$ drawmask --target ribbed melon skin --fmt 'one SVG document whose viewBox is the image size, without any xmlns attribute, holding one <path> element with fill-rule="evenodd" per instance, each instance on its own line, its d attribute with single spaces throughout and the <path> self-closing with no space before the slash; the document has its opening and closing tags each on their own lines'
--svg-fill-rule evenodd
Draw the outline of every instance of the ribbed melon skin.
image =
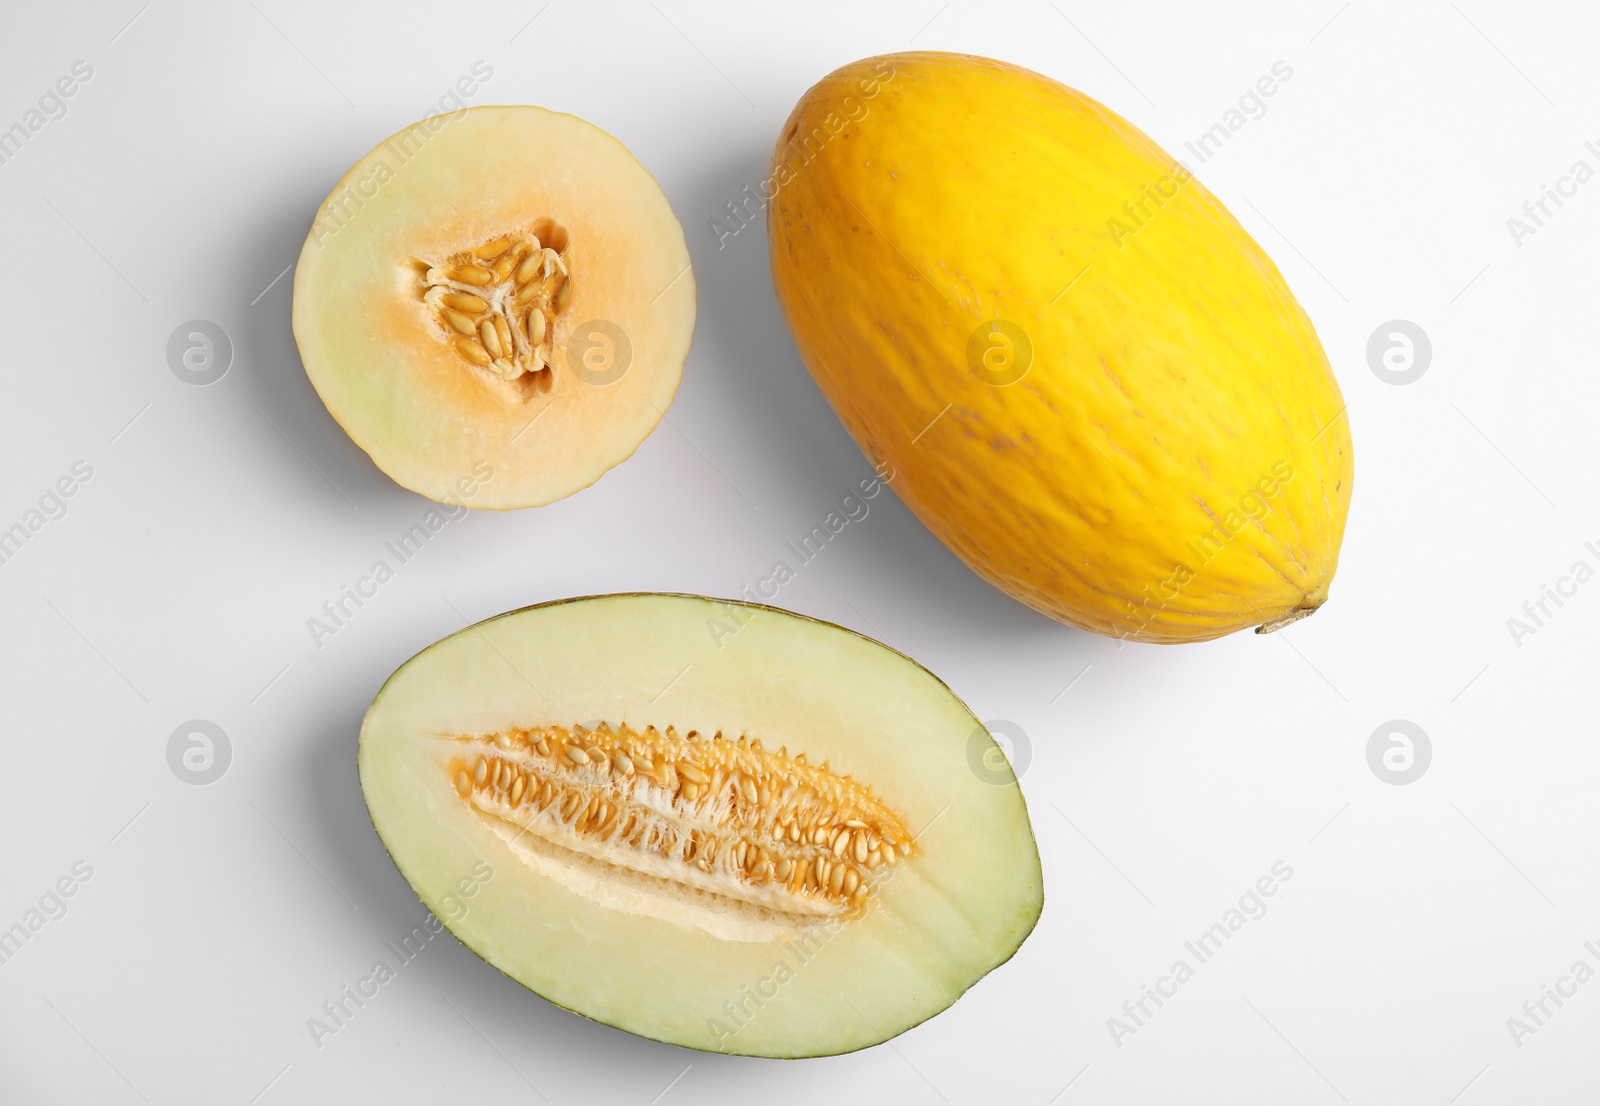
<svg viewBox="0 0 1600 1106">
<path fill-rule="evenodd" d="M 805 365 L 865 453 L 895 470 L 894 488 L 916 515 L 972 569 L 1012 596 L 1058 620 L 1104 634 L 1151 642 L 1197 641 L 1310 613 L 1328 597 L 1352 490 L 1352 448 L 1344 402 L 1313 326 L 1272 261 L 1213 194 L 1131 123 L 1079 92 L 1019 67 L 967 55 L 920 52 L 865 59 L 828 75 L 797 104 L 774 153 L 768 222 L 774 285 Z M 1026 374 L 1011 382 L 996 320 L 1017 350 L 1032 344 Z"/>
</svg>

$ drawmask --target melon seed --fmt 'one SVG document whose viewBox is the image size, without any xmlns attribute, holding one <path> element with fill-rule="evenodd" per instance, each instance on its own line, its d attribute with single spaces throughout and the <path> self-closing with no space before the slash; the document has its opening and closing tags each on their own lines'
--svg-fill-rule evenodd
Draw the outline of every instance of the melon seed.
<svg viewBox="0 0 1600 1106">
<path fill-rule="evenodd" d="M 463 293 L 447 293 L 440 298 L 445 306 L 470 314 L 480 314 L 486 310 L 488 306 L 487 302 L 475 295 Z"/>
<path fill-rule="evenodd" d="M 461 355 L 474 364 L 481 366 L 487 366 L 491 360 L 488 354 L 480 345 L 468 338 L 460 337 L 454 339 L 452 345 Z"/>
<path fill-rule="evenodd" d="M 493 319 L 485 318 L 478 326 L 479 337 L 484 347 L 492 357 L 497 359 L 503 356 L 503 351 Z"/>
</svg>

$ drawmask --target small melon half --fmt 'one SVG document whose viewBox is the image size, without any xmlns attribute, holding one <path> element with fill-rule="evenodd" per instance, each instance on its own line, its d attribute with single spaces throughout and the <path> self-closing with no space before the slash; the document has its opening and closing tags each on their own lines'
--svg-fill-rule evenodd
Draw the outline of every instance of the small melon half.
<svg viewBox="0 0 1600 1106">
<path fill-rule="evenodd" d="M 984 727 L 944 684 L 907 657 L 850 631 L 775 609 L 678 595 L 613 595 L 552 603 L 499 616 L 456 633 L 412 658 L 390 677 L 367 712 L 360 736 L 359 776 L 373 824 L 399 869 L 428 908 L 470 949 L 521 984 L 572 1011 L 642 1036 L 708 1051 L 789 1058 L 838 1054 L 881 1042 L 941 1011 L 1018 949 L 1042 911 L 1042 873 L 1017 780 Z"/>
<path fill-rule="evenodd" d="M 390 137 L 355 164 L 322 205 L 300 255 L 294 282 L 293 327 L 307 374 L 332 415 L 383 471 L 402 485 L 437 500 L 494 510 L 542 505 L 582 489 L 632 454 L 664 414 L 679 381 L 695 318 L 694 283 L 681 227 L 656 182 L 615 138 L 579 118 L 530 106 L 483 106 L 431 117 Z"/>
</svg>

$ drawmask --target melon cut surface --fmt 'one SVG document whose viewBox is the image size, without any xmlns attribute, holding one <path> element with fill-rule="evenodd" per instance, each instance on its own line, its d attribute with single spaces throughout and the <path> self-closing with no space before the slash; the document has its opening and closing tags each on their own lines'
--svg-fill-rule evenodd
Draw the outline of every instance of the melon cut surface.
<svg viewBox="0 0 1600 1106">
<path fill-rule="evenodd" d="M 376 831 L 422 902 L 479 957 L 555 1004 L 632 1033 L 697 1049 L 769 1057 L 827 1056 L 879 1043 L 935 1015 L 1016 951 L 1042 910 L 1042 873 L 1020 788 L 985 728 L 949 689 L 909 658 L 850 631 L 770 608 L 675 595 L 614 595 L 558 602 L 502 615 L 444 638 L 392 674 L 366 714 L 358 749 L 361 785 Z"/>
<path fill-rule="evenodd" d="M 307 374 L 331 414 L 382 470 L 404 486 L 439 501 L 497 510 L 540 505 L 581 490 L 632 453 L 663 416 L 679 382 L 695 319 L 694 284 L 681 227 L 656 182 L 616 139 L 581 119 L 531 106 L 483 106 L 427 119 L 385 140 L 351 169 L 321 207 L 300 255 L 294 282 L 293 327 Z"/>
</svg>

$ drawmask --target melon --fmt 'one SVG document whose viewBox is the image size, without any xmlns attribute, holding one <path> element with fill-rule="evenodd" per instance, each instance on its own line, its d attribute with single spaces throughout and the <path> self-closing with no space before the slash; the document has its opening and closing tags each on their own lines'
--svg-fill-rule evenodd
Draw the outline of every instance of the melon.
<svg viewBox="0 0 1600 1106">
<path fill-rule="evenodd" d="M 770 259 L 776 291 L 804 364 L 870 460 L 895 471 L 894 488 L 918 517 L 978 574 L 1021 602 L 1073 626 L 1130 640 L 1167 643 L 1205 640 L 1250 627 L 1269 632 L 1314 612 L 1329 598 L 1353 486 L 1353 453 L 1345 404 L 1311 320 L 1266 252 L 1189 169 L 1105 105 L 1049 78 L 1003 62 L 961 54 L 914 52 L 856 61 L 827 76 L 801 98 L 779 137 L 768 182 Z"/>
<path fill-rule="evenodd" d="M 333 417 L 382 470 L 403 486 L 439 501 L 495 510 L 542 505 L 584 488 L 631 455 L 662 417 L 678 386 L 695 315 L 694 283 L 682 229 L 656 182 L 616 139 L 581 119 L 531 106 L 482 106 L 431 117 L 389 137 L 356 163 L 320 207 L 299 257 L 294 280 L 293 326 L 305 371 Z"/>
<path fill-rule="evenodd" d="M 907 657 L 853 632 L 773 608 L 680 595 L 611 595 L 551 603 L 499 616 L 447 637 L 400 666 L 374 699 L 361 728 L 358 759 L 362 790 L 377 834 L 424 905 L 479 957 L 554 1004 L 635 1034 L 699 1050 L 791 1059 L 848 1052 L 887 1040 L 941 1011 L 1016 951 L 1041 914 L 1043 877 L 1017 778 L 985 728 L 947 687 Z"/>
</svg>

